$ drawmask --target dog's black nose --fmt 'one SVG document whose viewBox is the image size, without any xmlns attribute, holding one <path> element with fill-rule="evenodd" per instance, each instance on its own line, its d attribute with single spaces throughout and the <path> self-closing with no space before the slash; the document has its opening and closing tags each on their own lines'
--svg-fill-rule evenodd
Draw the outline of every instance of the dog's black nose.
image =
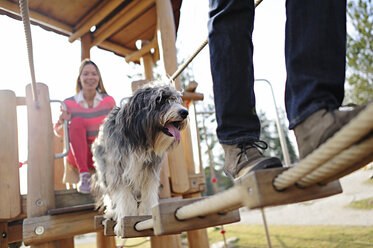
<svg viewBox="0 0 373 248">
<path fill-rule="evenodd" d="M 188 114 L 188 110 L 184 109 L 183 109 L 179 111 L 179 114 L 183 119 L 187 118 Z"/>
</svg>

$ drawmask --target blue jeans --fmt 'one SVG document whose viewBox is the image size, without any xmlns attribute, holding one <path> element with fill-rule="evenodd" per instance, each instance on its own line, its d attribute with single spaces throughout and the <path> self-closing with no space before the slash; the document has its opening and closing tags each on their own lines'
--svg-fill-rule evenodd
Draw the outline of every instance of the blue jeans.
<svg viewBox="0 0 373 248">
<path fill-rule="evenodd" d="M 286 6 L 285 55 L 287 74 L 285 93 L 285 104 L 290 130 L 303 121 L 314 112 L 320 109 L 334 109 L 339 107 L 343 101 L 344 93 L 346 42 L 346 0 L 286 0 Z M 260 123 L 255 108 L 253 57 L 252 35 L 255 9 L 253 0 L 210 0 L 209 20 L 208 24 L 211 70 L 213 81 L 213 85 L 217 123 L 217 135 L 221 144 L 235 144 L 259 138 L 260 134 Z"/>
</svg>

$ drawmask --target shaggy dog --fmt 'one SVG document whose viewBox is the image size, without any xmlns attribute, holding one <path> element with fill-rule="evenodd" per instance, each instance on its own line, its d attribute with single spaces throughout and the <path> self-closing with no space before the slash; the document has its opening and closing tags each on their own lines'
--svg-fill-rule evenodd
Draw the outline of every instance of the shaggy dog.
<svg viewBox="0 0 373 248">
<path fill-rule="evenodd" d="M 162 160 L 167 150 L 180 141 L 180 130 L 184 129 L 187 124 L 188 111 L 181 103 L 181 95 L 171 86 L 147 87 L 137 90 L 127 103 L 112 110 L 101 127 L 97 138 L 92 147 L 96 170 L 95 174 L 92 178 L 92 188 L 98 206 L 105 208 L 105 217 L 117 221 L 114 230 L 116 234 L 120 234 L 122 218 L 126 216 L 150 215 L 152 206 L 158 203 L 158 195 L 159 177 Z"/>
</svg>

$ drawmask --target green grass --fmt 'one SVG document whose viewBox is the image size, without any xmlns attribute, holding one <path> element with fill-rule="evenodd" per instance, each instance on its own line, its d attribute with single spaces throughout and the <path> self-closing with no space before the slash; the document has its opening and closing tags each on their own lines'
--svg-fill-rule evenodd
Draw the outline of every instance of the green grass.
<svg viewBox="0 0 373 248">
<path fill-rule="evenodd" d="M 336 248 L 350 248 L 373 247 L 373 226 L 284 226 L 270 225 L 269 230 L 272 247 L 275 248 Z M 254 248 L 268 247 L 263 225 L 251 225 L 233 224 L 224 226 L 226 240 L 233 238 L 237 238 L 236 243 L 230 243 L 230 247 L 245 248 Z M 214 243 L 224 240 L 219 228 L 212 227 L 207 229 L 210 246 Z M 150 241 L 146 241 L 146 238 L 129 239 L 124 243 L 130 247 L 134 246 L 137 248 L 150 248 Z M 77 248 L 93 248 L 97 246 L 94 242 L 90 244 L 85 244 L 76 245 Z M 122 240 L 118 240 L 118 244 L 122 243 Z M 184 240 L 185 235 L 182 235 Z"/>
<path fill-rule="evenodd" d="M 331 248 L 336 247 L 341 248 L 346 247 L 350 248 L 359 247 L 373 247 L 373 227 L 330 226 L 269 226 L 269 230 L 271 239 L 272 247 L 311 248 L 313 247 L 318 248 Z M 259 225 L 244 225 L 239 224 L 233 225 L 225 226 L 226 234 L 225 232 L 226 239 L 233 237 L 237 237 L 238 241 L 232 245 L 235 247 L 267 247 L 267 243 L 263 226 Z M 224 240 L 223 239 L 220 230 L 213 228 L 209 228 L 208 233 L 210 244 Z"/>
<path fill-rule="evenodd" d="M 369 198 L 358 201 L 355 201 L 351 203 L 348 205 L 347 206 L 351 208 L 366 210 L 372 210 L 373 208 L 373 197 L 371 198 Z"/>
<path fill-rule="evenodd" d="M 287 226 L 271 225 L 269 228 L 271 243 L 273 248 L 356 248 L 373 247 L 373 226 Z M 226 240 L 233 238 L 237 238 L 236 243 L 230 243 L 230 247 L 243 248 L 263 248 L 268 247 L 267 244 L 264 228 L 262 225 L 253 225 L 234 224 L 224 226 Z M 134 246 L 137 248 L 150 248 L 150 241 L 146 241 L 146 237 L 129 239 L 124 243 L 130 247 Z M 209 242 L 210 246 L 214 243 L 223 241 L 223 237 L 220 232 L 220 228 L 207 228 Z M 77 248 L 93 248 L 97 246 L 94 242 L 90 244 L 84 244 L 76 245 Z M 181 235 L 184 244 L 186 235 Z M 118 239 L 118 245 L 122 243 L 122 240 Z M 188 246 L 182 246 L 183 248 Z"/>
<path fill-rule="evenodd" d="M 369 179 L 364 183 L 373 185 L 373 179 Z"/>
</svg>

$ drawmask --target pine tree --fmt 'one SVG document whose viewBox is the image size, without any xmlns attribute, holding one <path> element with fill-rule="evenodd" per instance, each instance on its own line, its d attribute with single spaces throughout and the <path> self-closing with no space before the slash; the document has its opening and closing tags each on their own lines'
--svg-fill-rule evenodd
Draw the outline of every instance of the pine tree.
<svg viewBox="0 0 373 248">
<path fill-rule="evenodd" d="M 350 0 L 348 3 L 347 14 L 348 12 L 348 21 L 351 25 L 352 29 L 347 36 L 347 81 L 350 87 L 347 86 L 345 103 L 349 103 L 362 104 L 373 99 L 373 4 L 371 0 Z"/>
</svg>

